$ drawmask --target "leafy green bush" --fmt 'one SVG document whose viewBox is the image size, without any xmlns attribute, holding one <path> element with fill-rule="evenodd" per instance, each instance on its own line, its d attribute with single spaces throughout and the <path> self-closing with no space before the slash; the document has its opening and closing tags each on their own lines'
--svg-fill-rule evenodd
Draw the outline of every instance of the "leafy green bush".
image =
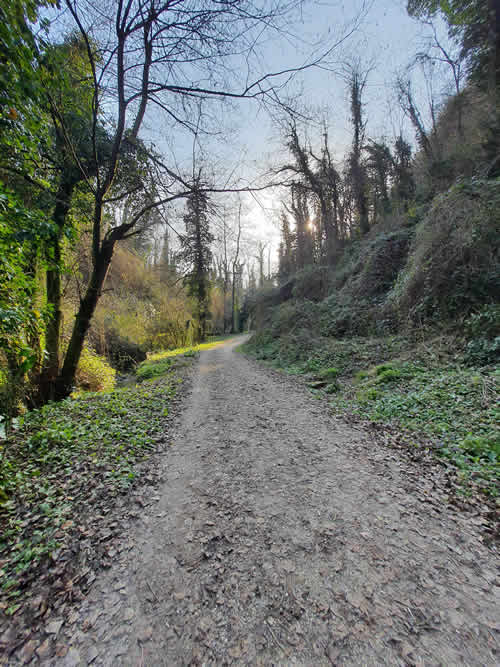
<svg viewBox="0 0 500 667">
<path fill-rule="evenodd" d="M 395 381 L 404 376 L 400 369 L 387 369 L 382 372 L 377 374 L 376 381 L 377 384 L 384 384 Z"/>
<path fill-rule="evenodd" d="M 333 380 L 337 378 L 340 372 L 338 368 L 334 367 L 330 367 L 322 370 L 318 373 L 319 377 L 326 380 Z"/>
<path fill-rule="evenodd" d="M 168 372 L 172 367 L 173 358 L 167 358 L 155 361 L 149 360 L 144 362 L 137 368 L 136 375 L 138 381 L 140 382 L 161 376 Z"/>
<path fill-rule="evenodd" d="M 465 322 L 464 331 L 466 336 L 469 340 L 466 349 L 466 358 L 469 362 L 477 364 L 488 364 L 497 362 L 500 358 L 500 305 L 495 304 L 485 306 L 476 313 L 473 313 Z"/>
<path fill-rule="evenodd" d="M 116 380 L 116 371 L 109 364 L 104 357 L 98 356 L 90 347 L 85 347 L 82 353 L 78 366 L 76 376 L 76 383 L 78 388 L 85 390 L 94 392 L 103 391 L 109 391 L 114 388 Z"/>
</svg>

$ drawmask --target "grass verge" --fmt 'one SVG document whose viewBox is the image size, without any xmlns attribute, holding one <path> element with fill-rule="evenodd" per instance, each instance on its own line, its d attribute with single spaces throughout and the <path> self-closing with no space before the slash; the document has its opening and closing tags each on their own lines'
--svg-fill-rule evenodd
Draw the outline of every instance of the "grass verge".
<svg viewBox="0 0 500 667">
<path fill-rule="evenodd" d="M 222 345 L 232 337 L 222 336 L 210 341 L 193 346 L 173 349 L 159 352 L 148 355 L 147 361 L 140 363 L 136 371 L 136 377 L 139 382 L 162 376 L 182 364 L 181 358 L 189 358 L 194 357 L 201 351 L 211 349 Z"/>
<path fill-rule="evenodd" d="M 331 407 L 337 414 L 350 413 L 374 422 L 384 423 L 401 429 L 418 439 L 428 441 L 436 455 L 450 461 L 457 468 L 457 475 L 465 490 L 471 481 L 490 497 L 498 497 L 500 465 L 500 414 L 498 399 L 500 384 L 500 372 L 493 367 L 472 368 L 461 364 L 458 356 L 449 352 L 454 349 L 449 340 L 440 337 L 422 344 L 411 343 L 403 337 L 333 339 L 327 338 L 312 340 L 299 333 L 275 338 L 261 333 L 243 346 L 243 351 L 289 373 L 306 376 L 310 388 L 320 397 L 327 397 Z"/>
<path fill-rule="evenodd" d="M 128 494 L 140 474 L 142 463 L 153 453 L 164 436 L 171 402 L 182 380 L 176 373 L 133 387 L 119 389 L 106 393 L 89 393 L 32 411 L 23 418 L 20 427 L 11 438 L 0 442 L 0 612 L 11 617 L 21 608 L 34 583 L 48 590 L 55 586 L 55 573 L 63 571 L 84 542 L 95 551 L 92 541 L 98 532 L 96 527 L 110 515 L 116 498 Z"/>
</svg>

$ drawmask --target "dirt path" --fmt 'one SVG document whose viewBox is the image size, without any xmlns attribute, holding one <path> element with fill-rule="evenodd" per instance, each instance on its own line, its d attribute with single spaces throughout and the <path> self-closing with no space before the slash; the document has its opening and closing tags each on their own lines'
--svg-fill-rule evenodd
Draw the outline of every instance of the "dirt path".
<svg viewBox="0 0 500 667">
<path fill-rule="evenodd" d="M 433 481 L 423 477 L 417 465 L 403 460 L 392 450 L 373 446 L 367 434 L 330 417 L 310 394 L 233 351 L 240 341 L 202 353 L 172 447 L 164 461 L 166 481 L 159 491 L 160 500 L 145 510 L 142 521 L 131 525 L 113 568 L 100 576 L 78 613 L 77 631 L 68 636 L 62 628 L 59 639 L 72 647 L 57 665 L 222 665 L 236 663 L 258 665 L 498 665 L 499 601 L 495 588 L 494 553 L 482 544 L 480 534 L 465 517 L 430 501 Z"/>
</svg>

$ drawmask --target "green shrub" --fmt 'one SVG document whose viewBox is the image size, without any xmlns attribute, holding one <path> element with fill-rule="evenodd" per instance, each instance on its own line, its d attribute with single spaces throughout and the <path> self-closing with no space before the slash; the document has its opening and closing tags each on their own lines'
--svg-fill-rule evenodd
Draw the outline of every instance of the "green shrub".
<svg viewBox="0 0 500 667">
<path fill-rule="evenodd" d="M 384 373 L 389 370 L 393 370 L 395 366 L 391 363 L 384 363 L 376 366 L 372 369 L 372 374 L 379 375 L 380 375 Z"/>
<path fill-rule="evenodd" d="M 340 372 L 338 368 L 334 367 L 330 367 L 322 370 L 318 374 L 320 378 L 327 380 L 333 380 L 337 378 Z"/>
<path fill-rule="evenodd" d="M 404 375 L 401 370 L 397 369 L 387 369 L 382 372 L 378 373 L 375 382 L 378 384 L 384 384 L 395 381 L 401 379 Z"/>
<path fill-rule="evenodd" d="M 144 362 L 137 368 L 136 375 L 138 381 L 140 382 L 162 376 L 170 370 L 172 366 L 173 358 L 167 358 L 155 361 L 149 360 Z"/>
<path fill-rule="evenodd" d="M 377 389 L 373 387 L 368 387 L 368 388 L 358 391 L 356 395 L 357 400 L 362 404 L 368 401 L 374 401 L 379 397 L 379 393 Z"/>
<path fill-rule="evenodd" d="M 484 365 L 497 362 L 500 358 L 500 305 L 494 304 L 485 306 L 476 313 L 474 313 L 465 321 L 464 330 L 467 339 L 469 339 L 466 348 L 466 359 L 469 363 Z"/>
<path fill-rule="evenodd" d="M 85 347 L 82 352 L 76 374 L 76 384 L 79 389 L 95 392 L 102 391 L 109 391 L 114 388 L 116 379 L 116 371 L 110 365 L 105 358 L 97 354 L 90 347 Z"/>
</svg>

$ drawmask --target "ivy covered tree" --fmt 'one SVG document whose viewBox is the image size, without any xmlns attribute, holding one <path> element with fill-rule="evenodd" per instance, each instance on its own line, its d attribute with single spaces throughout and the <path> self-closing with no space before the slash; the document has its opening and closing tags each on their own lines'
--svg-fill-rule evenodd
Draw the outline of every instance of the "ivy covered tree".
<svg viewBox="0 0 500 667">
<path fill-rule="evenodd" d="M 358 225 L 362 236 L 369 231 L 369 217 L 367 191 L 367 173 L 362 157 L 364 145 L 366 121 L 363 114 L 363 104 L 362 97 L 366 82 L 366 75 L 363 75 L 358 67 L 354 66 L 350 71 L 349 80 L 349 90 L 351 106 L 351 120 L 353 131 L 352 147 L 348 160 L 349 175 L 354 202 L 358 216 Z"/>
<path fill-rule="evenodd" d="M 280 226 L 281 240 L 279 248 L 278 257 L 279 262 L 278 267 L 278 274 L 279 282 L 282 283 L 286 282 L 293 272 L 295 268 L 294 263 L 294 235 L 291 230 L 288 216 L 284 211 L 281 214 Z"/>
<path fill-rule="evenodd" d="M 394 142 L 393 169 L 393 191 L 394 199 L 406 210 L 415 193 L 415 184 L 412 172 L 412 167 L 411 163 L 412 157 L 412 149 L 410 144 L 404 139 L 402 135 L 399 135 Z"/>
</svg>

